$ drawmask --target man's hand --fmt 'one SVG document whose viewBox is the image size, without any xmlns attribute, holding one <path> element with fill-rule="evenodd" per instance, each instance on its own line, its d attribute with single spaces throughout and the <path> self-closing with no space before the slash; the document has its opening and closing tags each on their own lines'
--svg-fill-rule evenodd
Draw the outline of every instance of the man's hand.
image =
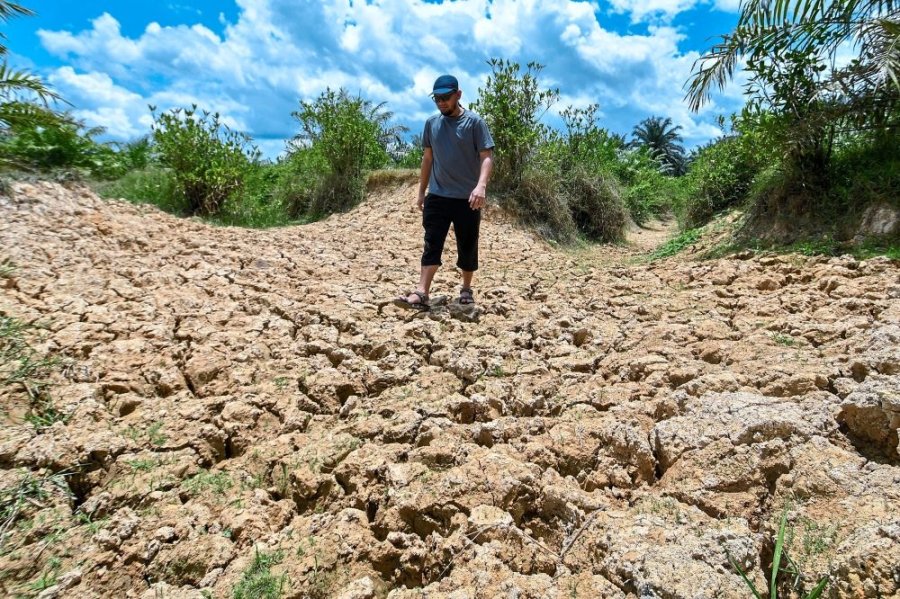
<svg viewBox="0 0 900 599">
<path fill-rule="evenodd" d="M 417 206 L 420 211 L 423 211 L 424 207 L 425 195 L 424 193 L 419 193 L 417 199 Z"/>
<path fill-rule="evenodd" d="M 484 207 L 486 196 L 486 187 L 483 185 L 477 185 L 470 195 L 469 202 L 470 207 L 474 210 L 478 210 Z"/>
</svg>

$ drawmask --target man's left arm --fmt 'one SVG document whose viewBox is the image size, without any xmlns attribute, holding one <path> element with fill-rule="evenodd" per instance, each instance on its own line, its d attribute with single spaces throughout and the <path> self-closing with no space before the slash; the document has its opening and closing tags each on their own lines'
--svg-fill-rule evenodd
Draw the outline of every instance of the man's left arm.
<svg viewBox="0 0 900 599">
<path fill-rule="evenodd" d="M 470 207 L 474 210 L 482 209 L 485 205 L 486 193 L 486 188 L 489 181 L 493 165 L 493 148 L 479 151 L 480 167 L 480 171 L 478 183 L 471 193 L 469 200 Z"/>
</svg>

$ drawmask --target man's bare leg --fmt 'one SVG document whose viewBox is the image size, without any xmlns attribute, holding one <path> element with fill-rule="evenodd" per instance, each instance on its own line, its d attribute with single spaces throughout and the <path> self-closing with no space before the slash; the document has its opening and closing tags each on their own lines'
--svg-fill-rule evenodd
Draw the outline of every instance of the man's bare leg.
<svg viewBox="0 0 900 599">
<path fill-rule="evenodd" d="M 427 295 L 430 293 L 430 288 L 434 277 L 439 267 L 438 265 L 431 265 L 427 266 L 421 266 L 420 279 L 417 290 L 423 292 Z M 411 304 L 415 304 L 421 301 L 418 295 L 414 294 L 410 294 L 407 298 L 407 302 Z"/>
<path fill-rule="evenodd" d="M 461 271 L 462 275 L 462 287 L 467 289 L 471 289 L 471 285 L 474 273 L 474 271 L 465 271 Z"/>
</svg>

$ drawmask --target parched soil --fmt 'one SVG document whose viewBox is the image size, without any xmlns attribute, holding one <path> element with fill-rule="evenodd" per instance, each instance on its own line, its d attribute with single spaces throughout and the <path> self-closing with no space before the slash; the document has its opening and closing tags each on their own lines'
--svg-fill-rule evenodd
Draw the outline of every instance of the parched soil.
<svg viewBox="0 0 900 599">
<path fill-rule="evenodd" d="M 765 589 L 780 516 L 787 510 L 789 554 L 802 575 L 784 577 L 780 597 L 798 596 L 828 575 L 825 597 L 900 597 L 900 265 L 897 261 L 745 254 L 701 263 L 683 257 L 651 263 L 637 258 L 669 235 L 665 225 L 634 233 L 632 246 L 559 249 L 514 226 L 494 209 L 484 219 L 475 308 L 459 306 L 452 237 L 433 290 L 436 306 L 424 314 L 397 308 L 389 301 L 417 279 L 421 232 L 411 183 L 377 191 L 357 210 L 309 225 L 262 231 L 215 227 L 122 202 L 102 201 L 86 189 L 22 183 L 0 199 L 0 315 L 34 326 L 23 334 L 37 356 L 53 356 L 45 391 L 23 376 L 0 387 L 0 596 L 187 598 L 213 597 L 464 598 L 677 598 L 750 597 L 732 559 Z M 22 363 L 0 364 L 0 382 Z"/>
</svg>

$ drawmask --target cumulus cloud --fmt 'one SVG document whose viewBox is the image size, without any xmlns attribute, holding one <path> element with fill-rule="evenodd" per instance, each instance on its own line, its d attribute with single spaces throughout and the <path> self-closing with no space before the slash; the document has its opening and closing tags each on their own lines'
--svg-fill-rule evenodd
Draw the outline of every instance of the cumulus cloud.
<svg viewBox="0 0 900 599">
<path fill-rule="evenodd" d="M 292 137 L 298 127 L 290 116 L 300 100 L 312 100 L 327 87 L 342 87 L 377 102 L 385 101 L 397 120 L 417 132 L 424 118 L 435 109 L 427 97 L 435 77 L 445 71 L 458 75 L 466 99 L 473 100 L 489 73 L 488 58 L 504 57 L 524 64 L 532 60 L 545 64 L 541 81 L 562 91 L 566 102 L 581 105 L 600 103 L 604 126 L 626 134 L 636 122 L 652 114 L 669 116 L 684 127 L 687 143 L 709 138 L 712 115 L 687 113 L 682 88 L 696 55 L 679 51 L 685 33 L 664 22 L 651 23 L 642 33 L 614 32 L 600 24 L 605 10 L 629 13 L 633 20 L 676 14 L 696 4 L 690 0 L 613 0 L 610 5 L 574 0 L 459 0 L 434 4 L 420 0 L 385 0 L 373 3 L 344 0 L 237 0 L 239 11 L 236 21 L 224 24 L 219 34 L 200 24 L 165 26 L 150 22 L 138 37 L 124 36 L 116 18 L 107 12 L 97 17 L 86 31 L 39 31 L 44 48 L 69 64 L 53 73 L 53 83 L 82 107 L 83 116 L 109 128 L 110 134 L 130 137 L 145 129 L 148 102 L 165 109 L 191 102 L 222 113 L 231 124 L 262 139 L 269 155 L 279 139 Z"/>
</svg>

